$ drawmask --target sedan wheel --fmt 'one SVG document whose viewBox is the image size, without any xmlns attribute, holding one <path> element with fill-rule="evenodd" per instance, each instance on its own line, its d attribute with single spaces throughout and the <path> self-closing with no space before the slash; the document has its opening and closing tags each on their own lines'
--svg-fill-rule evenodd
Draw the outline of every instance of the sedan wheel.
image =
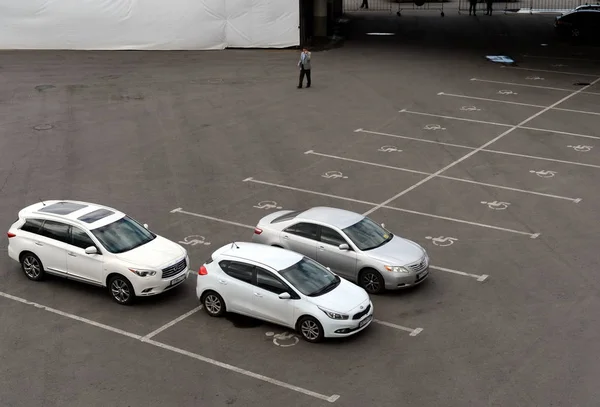
<svg viewBox="0 0 600 407">
<path fill-rule="evenodd" d="M 121 276 L 117 276 L 112 278 L 109 284 L 109 287 L 112 298 L 118 303 L 124 305 L 128 305 L 132 303 L 135 298 L 135 294 L 133 288 L 127 279 Z"/>
<path fill-rule="evenodd" d="M 359 279 L 359 285 L 365 289 L 369 294 L 378 294 L 384 291 L 384 287 L 385 288 L 383 279 L 379 273 L 374 270 L 369 269 L 362 272 Z"/>
<path fill-rule="evenodd" d="M 24 255 L 21 261 L 22 268 L 26 276 L 31 280 L 35 281 L 39 281 L 44 277 L 44 272 L 42 264 L 38 257 L 33 254 L 29 253 Z"/>
<path fill-rule="evenodd" d="M 224 302 L 221 296 L 215 292 L 211 292 L 205 294 L 202 302 L 205 310 L 209 315 L 214 317 L 218 317 L 224 314 L 226 310 Z"/>
<path fill-rule="evenodd" d="M 298 325 L 300 333 L 306 341 L 314 343 L 319 342 L 324 338 L 324 334 L 323 329 L 321 325 L 315 318 L 311 317 L 305 317 L 300 320 Z"/>
</svg>

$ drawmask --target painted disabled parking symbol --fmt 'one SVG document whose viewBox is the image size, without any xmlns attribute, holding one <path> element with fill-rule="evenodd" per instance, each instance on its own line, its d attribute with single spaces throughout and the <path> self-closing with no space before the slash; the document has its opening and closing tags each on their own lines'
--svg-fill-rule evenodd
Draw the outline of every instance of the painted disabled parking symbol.
<svg viewBox="0 0 600 407">
<path fill-rule="evenodd" d="M 545 80 L 544 78 L 537 76 L 529 76 L 525 78 L 528 80 Z"/>
<path fill-rule="evenodd" d="M 454 242 L 458 240 L 457 238 L 440 236 L 435 238 L 430 236 L 428 236 L 425 238 L 432 241 L 434 245 L 444 247 L 450 246 L 455 243 Z"/>
<path fill-rule="evenodd" d="M 590 152 L 593 147 L 594 146 L 580 145 L 568 145 L 567 147 L 571 148 L 578 152 Z"/>
<path fill-rule="evenodd" d="M 256 205 L 252 206 L 255 208 L 268 210 L 273 209 L 278 209 L 278 210 L 282 209 L 282 206 L 278 206 L 277 202 L 273 201 L 261 201 Z"/>
<path fill-rule="evenodd" d="M 537 171 L 533 170 L 528 171 L 537 175 L 540 177 L 545 178 L 550 178 L 555 176 L 557 172 L 556 171 L 542 170 Z"/>
<path fill-rule="evenodd" d="M 497 210 L 503 210 L 507 209 L 510 205 L 511 204 L 507 202 L 503 202 L 495 201 L 489 202 L 485 201 L 481 201 L 481 204 L 487 205 L 490 209 Z"/>
<path fill-rule="evenodd" d="M 192 246 L 201 245 L 211 245 L 211 243 L 206 241 L 206 237 L 199 235 L 191 235 L 193 236 L 189 236 L 185 237 L 183 241 L 179 241 L 180 244 L 188 245 Z"/>
<path fill-rule="evenodd" d="M 290 347 L 296 345 L 299 341 L 298 337 L 294 334 L 285 332 L 280 334 L 276 334 L 273 332 L 267 332 L 265 335 L 273 338 L 273 342 L 276 346 L 283 347 Z"/>
<path fill-rule="evenodd" d="M 385 152 L 401 152 L 403 151 L 394 146 L 383 146 L 379 148 L 378 151 Z"/>
<path fill-rule="evenodd" d="M 466 111 L 479 111 L 482 110 L 474 106 L 464 106 L 459 110 Z"/>
<path fill-rule="evenodd" d="M 517 95 L 519 94 L 510 90 L 501 90 L 497 92 L 499 93 L 497 94 L 508 95 Z"/>
<path fill-rule="evenodd" d="M 436 124 L 427 124 L 424 128 L 424 129 L 429 130 L 437 131 L 438 130 L 447 130 L 440 125 Z"/>
<path fill-rule="evenodd" d="M 343 174 L 343 173 L 339 171 L 329 171 L 321 175 L 322 177 L 330 179 L 334 179 L 341 178 L 346 179 L 349 177 L 344 175 Z"/>
</svg>

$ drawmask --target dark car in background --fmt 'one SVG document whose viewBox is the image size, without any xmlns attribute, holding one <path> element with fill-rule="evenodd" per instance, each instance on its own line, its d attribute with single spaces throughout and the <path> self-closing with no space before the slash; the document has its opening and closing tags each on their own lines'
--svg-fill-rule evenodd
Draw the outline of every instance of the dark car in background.
<svg viewBox="0 0 600 407">
<path fill-rule="evenodd" d="M 600 41 L 600 7 L 592 6 L 582 6 L 556 17 L 554 26 L 558 35 L 567 38 L 591 40 Z"/>
</svg>

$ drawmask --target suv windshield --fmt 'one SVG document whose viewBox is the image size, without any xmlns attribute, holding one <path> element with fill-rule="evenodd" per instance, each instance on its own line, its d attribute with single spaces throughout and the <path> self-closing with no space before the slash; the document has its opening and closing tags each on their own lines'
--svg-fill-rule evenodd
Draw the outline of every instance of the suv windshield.
<svg viewBox="0 0 600 407">
<path fill-rule="evenodd" d="M 313 297 L 324 294 L 336 288 L 341 282 L 340 278 L 315 261 L 304 256 L 303 259 L 291 266 L 279 272 L 286 280 L 303 294 L 309 296 Z"/>
<path fill-rule="evenodd" d="M 374 249 L 381 246 L 391 240 L 393 236 L 393 234 L 385 229 L 375 222 L 366 217 L 360 221 L 353 225 L 342 230 L 348 237 L 360 250 L 364 251 Z"/>
<path fill-rule="evenodd" d="M 155 239 L 157 236 L 131 218 L 126 216 L 118 220 L 105 226 L 91 230 L 92 234 L 96 237 L 107 250 L 112 253 L 122 253 L 133 249 L 143 245 Z"/>
</svg>

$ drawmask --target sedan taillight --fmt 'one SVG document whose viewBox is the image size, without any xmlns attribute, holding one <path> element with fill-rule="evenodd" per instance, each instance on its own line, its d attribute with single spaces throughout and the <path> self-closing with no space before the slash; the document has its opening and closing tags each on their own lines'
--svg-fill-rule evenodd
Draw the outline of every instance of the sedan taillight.
<svg viewBox="0 0 600 407">
<path fill-rule="evenodd" d="M 16 236 L 16 234 L 9 232 L 7 232 L 8 239 L 9 238 L 17 237 Z"/>
<path fill-rule="evenodd" d="M 254 230 L 254 234 L 260 235 L 263 231 L 263 230 L 259 228 L 255 228 Z"/>
</svg>

